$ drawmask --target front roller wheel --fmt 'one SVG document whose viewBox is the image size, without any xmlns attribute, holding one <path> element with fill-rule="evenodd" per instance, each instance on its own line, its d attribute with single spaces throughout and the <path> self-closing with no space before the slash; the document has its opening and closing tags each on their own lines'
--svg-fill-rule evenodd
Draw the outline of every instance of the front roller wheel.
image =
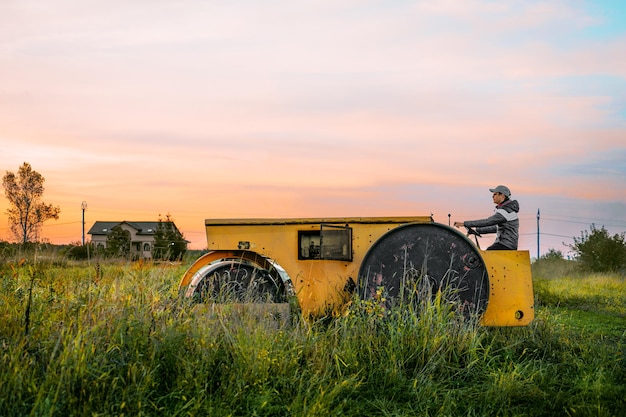
<svg viewBox="0 0 626 417">
<path fill-rule="evenodd" d="M 181 289 L 187 297 L 191 297 L 202 302 L 225 303 L 285 303 L 290 292 L 290 282 L 280 267 L 274 264 L 268 259 L 247 251 L 233 251 L 231 252 L 211 252 L 198 259 L 188 270 L 181 282 Z"/>
</svg>

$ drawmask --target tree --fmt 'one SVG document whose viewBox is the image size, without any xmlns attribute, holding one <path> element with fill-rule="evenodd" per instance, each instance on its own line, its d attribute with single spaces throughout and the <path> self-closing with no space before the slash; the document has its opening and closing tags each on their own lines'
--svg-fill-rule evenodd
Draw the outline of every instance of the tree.
<svg viewBox="0 0 626 417">
<path fill-rule="evenodd" d="M 44 191 L 44 177 L 32 169 L 31 165 L 25 162 L 18 170 L 17 175 L 12 172 L 7 171 L 3 178 L 3 186 L 5 190 L 5 194 L 10 203 L 10 207 L 7 212 L 10 229 L 16 240 L 25 244 L 29 242 L 36 242 L 39 238 L 41 227 L 47 219 L 59 219 L 60 209 L 40 201 Z"/>
<path fill-rule="evenodd" d="M 153 259 L 162 260 L 167 260 L 172 261 L 181 259 L 187 249 L 187 242 L 181 232 L 176 227 L 170 214 L 168 213 L 164 219 L 159 215 L 157 227 L 154 236 L 154 245 L 152 255 Z"/>
<path fill-rule="evenodd" d="M 540 259 L 545 260 L 559 260 L 563 259 L 563 255 L 561 251 L 552 248 L 548 250 L 548 252 L 541 256 Z"/>
<path fill-rule="evenodd" d="M 130 233 L 128 230 L 124 230 L 121 226 L 117 225 L 111 229 L 111 232 L 107 236 L 106 244 L 106 248 L 105 252 L 107 256 L 114 257 L 122 257 L 127 259 L 130 257 L 131 239 Z"/>
<path fill-rule="evenodd" d="M 595 272 L 602 272 L 617 271 L 626 268 L 626 233 L 616 234 L 611 237 L 603 225 L 599 230 L 593 223 L 588 231 L 583 231 L 579 238 L 574 237 L 574 244 L 568 246 L 576 253 L 577 258 L 585 269 Z"/>
</svg>

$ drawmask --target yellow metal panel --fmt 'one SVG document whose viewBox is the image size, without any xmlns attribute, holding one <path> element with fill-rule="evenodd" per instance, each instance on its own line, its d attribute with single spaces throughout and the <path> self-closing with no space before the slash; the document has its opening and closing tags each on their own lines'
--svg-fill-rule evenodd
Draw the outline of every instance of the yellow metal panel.
<svg viewBox="0 0 626 417">
<path fill-rule="evenodd" d="M 367 252 L 378 239 L 390 230 L 407 223 L 429 223 L 433 221 L 429 215 L 406 217 L 296 218 L 272 219 L 205 219 L 208 249 L 212 251 L 198 259 L 189 269 L 181 281 L 181 287 L 188 285 L 194 273 L 204 266 L 219 259 L 241 257 L 256 263 L 262 268 L 267 268 L 267 262 L 263 257 L 269 258 L 289 275 L 303 314 L 308 315 L 340 314 L 347 304 L 350 293 L 346 290 L 346 286 L 357 281 L 360 266 Z M 482 325 L 493 326 L 526 326 L 534 319 L 534 300 L 529 251 L 479 251 L 485 263 L 490 280 L 490 294 L 488 306 L 481 320 Z M 347 226 L 352 229 L 352 260 L 299 259 L 299 232 L 319 231 L 322 225 Z"/>
<path fill-rule="evenodd" d="M 296 224 L 300 225 L 307 224 L 344 224 L 348 223 L 355 224 L 371 224 L 376 223 L 399 224 L 411 223 L 415 222 L 420 223 L 428 223 L 433 221 L 432 216 L 394 216 L 390 217 L 339 217 L 317 218 L 252 218 L 244 219 L 240 218 L 226 219 L 205 219 L 205 226 L 220 225 L 279 225 Z"/>
<path fill-rule="evenodd" d="M 484 261 L 489 275 L 491 291 L 488 306 L 481 320 L 482 324 L 488 326 L 526 326 L 534 319 L 534 300 L 532 278 L 530 266 L 530 256 L 528 251 L 499 251 L 480 251 Z"/>
<path fill-rule="evenodd" d="M 241 249 L 252 251 L 271 259 L 283 268 L 290 277 L 304 316 L 340 312 L 351 294 L 344 290 L 351 280 L 357 283 L 359 267 L 367 251 L 377 239 L 385 233 L 401 224 L 416 222 L 425 223 L 433 222 L 431 216 L 413 216 L 409 217 L 370 217 L 324 218 L 260 219 L 206 219 L 207 246 L 210 251 L 227 251 Z M 322 224 L 347 226 L 352 228 L 352 261 L 309 259 L 298 259 L 298 231 L 319 231 Z"/>
</svg>

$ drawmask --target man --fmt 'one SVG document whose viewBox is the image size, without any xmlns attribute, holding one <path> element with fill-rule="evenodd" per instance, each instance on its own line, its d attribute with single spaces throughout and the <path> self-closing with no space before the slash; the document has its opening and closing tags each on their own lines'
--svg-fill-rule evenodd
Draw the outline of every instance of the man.
<svg viewBox="0 0 626 417">
<path fill-rule="evenodd" d="M 510 199 L 511 195 L 510 189 L 503 185 L 499 185 L 489 191 L 493 193 L 493 201 L 496 205 L 495 212 L 490 218 L 453 223 L 455 227 L 475 228 L 475 231 L 479 234 L 497 233 L 494 243 L 486 250 L 517 250 L 518 242 L 519 217 L 518 219 L 519 206 L 518 201 Z"/>
</svg>

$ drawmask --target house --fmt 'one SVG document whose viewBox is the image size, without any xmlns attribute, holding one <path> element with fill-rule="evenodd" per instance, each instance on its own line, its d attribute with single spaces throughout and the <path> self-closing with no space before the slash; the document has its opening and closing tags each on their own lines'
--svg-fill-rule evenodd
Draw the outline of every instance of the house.
<svg viewBox="0 0 626 417">
<path fill-rule="evenodd" d="M 130 254 L 132 258 L 151 258 L 154 245 L 154 236 L 159 224 L 158 221 L 149 222 L 141 221 L 118 221 L 114 222 L 106 221 L 96 221 L 93 226 L 89 229 L 88 234 L 91 235 L 91 241 L 96 249 L 102 249 L 106 248 L 108 236 L 114 227 L 119 226 L 124 230 L 129 232 L 131 245 L 130 246 Z M 179 232 L 175 224 L 171 223 L 175 231 Z"/>
</svg>

